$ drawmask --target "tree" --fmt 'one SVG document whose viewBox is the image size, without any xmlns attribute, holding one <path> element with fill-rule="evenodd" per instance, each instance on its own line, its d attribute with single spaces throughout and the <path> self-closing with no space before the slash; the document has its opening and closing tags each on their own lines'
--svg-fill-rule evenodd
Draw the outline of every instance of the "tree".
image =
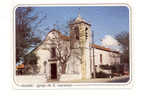
<svg viewBox="0 0 141 100">
<path fill-rule="evenodd" d="M 62 40 L 60 36 L 57 38 L 56 36 L 56 54 L 57 60 L 58 60 L 61 67 L 61 73 L 64 74 L 65 74 L 66 70 L 66 64 L 68 61 L 71 55 L 70 43 L 69 40 L 67 44 L 66 41 Z"/>
<path fill-rule="evenodd" d="M 37 62 L 38 58 L 34 52 L 31 52 L 25 56 L 24 57 L 25 73 L 31 74 L 36 73 L 38 73 L 38 71 Z M 33 73 L 29 73 L 28 70 L 31 69 L 33 70 Z"/>
<path fill-rule="evenodd" d="M 17 63 L 24 60 L 25 59 L 23 59 L 26 54 L 28 53 L 30 48 L 34 47 L 41 41 L 39 37 L 36 37 L 33 30 L 34 30 L 32 26 L 33 22 L 35 22 L 37 20 L 38 16 L 30 14 L 33 12 L 33 8 L 29 7 L 18 7 L 16 10 L 16 61 Z"/>
<path fill-rule="evenodd" d="M 55 42 L 56 46 L 56 57 L 59 62 L 59 63 L 61 67 L 61 73 L 64 74 L 65 74 L 66 70 L 66 65 L 71 55 L 71 50 L 72 52 L 70 45 L 70 38 L 67 36 L 65 35 L 68 35 L 69 31 L 69 26 L 73 21 L 75 19 L 70 18 L 66 23 L 67 24 L 59 25 L 59 23 L 57 23 L 55 24 L 55 28 L 60 31 L 63 32 L 64 35 L 63 35 L 60 33 L 58 33 L 58 36 L 55 34 L 54 33 L 55 41 L 53 39 L 52 42 Z"/>
<path fill-rule="evenodd" d="M 121 55 L 121 63 L 125 63 L 129 64 L 129 32 L 122 32 L 116 36 L 116 38 L 122 47 L 123 51 L 123 53 Z"/>
</svg>

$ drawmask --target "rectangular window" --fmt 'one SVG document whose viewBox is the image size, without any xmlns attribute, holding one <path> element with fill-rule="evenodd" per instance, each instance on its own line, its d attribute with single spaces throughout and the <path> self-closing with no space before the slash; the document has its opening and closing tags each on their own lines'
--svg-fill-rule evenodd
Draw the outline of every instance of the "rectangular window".
<svg viewBox="0 0 141 100">
<path fill-rule="evenodd" d="M 79 40 L 79 29 L 80 28 L 76 27 L 75 28 L 76 39 Z"/>
<path fill-rule="evenodd" d="M 102 65 L 102 54 L 100 54 L 100 62 Z"/>
<path fill-rule="evenodd" d="M 51 58 L 55 58 L 56 56 L 56 52 L 55 48 L 51 48 Z"/>
</svg>

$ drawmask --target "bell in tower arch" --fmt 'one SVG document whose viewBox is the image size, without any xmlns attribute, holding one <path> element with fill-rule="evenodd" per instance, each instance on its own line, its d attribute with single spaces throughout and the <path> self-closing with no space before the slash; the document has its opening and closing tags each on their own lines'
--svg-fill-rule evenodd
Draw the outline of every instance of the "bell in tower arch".
<svg viewBox="0 0 141 100">
<path fill-rule="evenodd" d="M 85 35 L 87 41 L 88 38 L 88 28 L 86 26 L 85 31 Z"/>
</svg>

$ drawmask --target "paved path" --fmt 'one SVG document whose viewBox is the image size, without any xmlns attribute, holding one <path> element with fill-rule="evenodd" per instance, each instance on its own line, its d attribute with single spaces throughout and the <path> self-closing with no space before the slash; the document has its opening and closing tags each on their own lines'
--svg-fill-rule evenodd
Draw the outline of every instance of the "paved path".
<svg viewBox="0 0 141 100">
<path fill-rule="evenodd" d="M 112 83 L 119 83 L 128 82 L 129 81 L 129 77 L 127 76 L 123 77 L 121 77 L 121 78 L 110 81 Z"/>
<path fill-rule="evenodd" d="M 33 75 L 29 76 L 24 75 L 26 76 L 16 76 L 15 79 L 16 83 L 21 84 L 33 84 L 48 83 L 123 83 L 128 82 L 129 78 L 129 76 L 125 76 L 110 78 L 112 79 L 108 78 L 99 78 L 87 80 L 81 80 L 67 81 L 62 81 L 64 82 L 60 81 L 48 81 L 47 83 L 45 76 L 43 75 L 44 76 L 40 75 L 42 76 L 35 76 L 34 75 L 32 76 Z"/>
<path fill-rule="evenodd" d="M 88 80 L 78 80 L 67 82 L 69 81 L 65 82 L 62 83 L 66 83 L 122 83 L 130 81 L 129 80 L 129 76 L 123 76 L 119 77 L 115 77 L 110 79 L 111 78 L 99 78 Z M 63 82 L 59 82 L 61 83 Z"/>
</svg>

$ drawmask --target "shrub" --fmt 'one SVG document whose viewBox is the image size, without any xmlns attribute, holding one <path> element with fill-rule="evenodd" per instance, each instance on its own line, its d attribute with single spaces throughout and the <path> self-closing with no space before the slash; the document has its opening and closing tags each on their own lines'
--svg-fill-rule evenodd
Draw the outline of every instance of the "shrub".
<svg viewBox="0 0 141 100">
<path fill-rule="evenodd" d="M 34 55 L 36 54 L 32 52 L 30 53 L 24 57 L 24 63 L 25 65 L 24 74 L 34 74 L 38 73 L 37 60 L 38 59 L 36 55 Z"/>
<path fill-rule="evenodd" d="M 107 64 L 105 65 L 100 65 L 100 68 L 104 70 L 111 70 L 111 67 Z"/>
<path fill-rule="evenodd" d="M 110 76 L 110 74 L 107 74 L 101 71 L 97 73 L 96 74 L 96 78 L 109 78 Z"/>
<path fill-rule="evenodd" d="M 115 73 L 119 75 L 123 74 L 122 75 L 124 74 L 124 66 L 121 64 L 114 64 L 116 65 L 111 65 L 111 70 L 114 75 Z"/>
</svg>

